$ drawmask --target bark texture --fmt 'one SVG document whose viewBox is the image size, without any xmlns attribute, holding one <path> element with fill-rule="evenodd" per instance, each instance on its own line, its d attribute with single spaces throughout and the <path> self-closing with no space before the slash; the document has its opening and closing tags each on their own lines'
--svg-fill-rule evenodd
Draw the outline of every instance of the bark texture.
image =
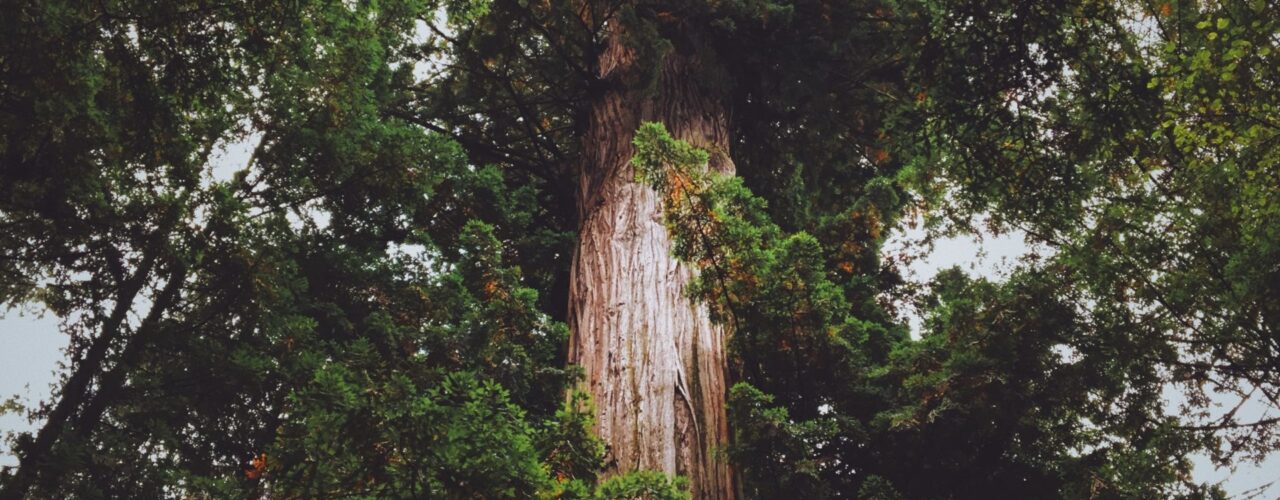
<svg viewBox="0 0 1280 500">
<path fill-rule="evenodd" d="M 584 367 L 586 385 L 597 407 L 597 434 L 608 444 L 607 474 L 637 470 L 657 470 L 689 477 L 695 499 L 734 498 L 733 474 L 722 453 L 729 439 L 725 408 L 726 384 L 725 329 L 710 322 L 706 308 L 687 299 L 684 291 L 695 270 L 671 257 L 671 241 L 663 224 L 659 197 L 654 191 L 635 182 L 631 164 L 634 134 L 643 121 L 663 122 L 672 135 L 713 153 L 709 168 L 730 173 L 728 117 L 721 99 L 699 82 L 699 66 L 709 62 L 677 49 L 665 56 L 658 69 L 656 87 L 636 85 L 637 59 L 616 27 L 598 61 L 599 77 L 610 85 L 593 100 L 584 141 L 579 197 L 580 235 L 571 273 L 569 322 L 572 330 L 569 361 Z"/>
</svg>

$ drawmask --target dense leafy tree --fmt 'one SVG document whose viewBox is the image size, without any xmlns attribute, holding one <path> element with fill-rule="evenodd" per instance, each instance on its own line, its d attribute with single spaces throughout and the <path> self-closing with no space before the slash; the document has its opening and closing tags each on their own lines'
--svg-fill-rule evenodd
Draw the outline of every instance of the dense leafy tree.
<svg viewBox="0 0 1280 500">
<path fill-rule="evenodd" d="M 1188 454 L 1206 451 L 1222 463 L 1260 457 L 1278 446 L 1277 419 L 1208 411 L 1223 396 L 1280 411 L 1280 146 L 1277 8 L 1272 2 L 914 0 L 643 2 L 426 0 L 243 2 L 17 2 L 0 19 L 0 303 L 39 304 L 61 318 L 70 360 L 51 400 L 31 412 L 43 428 L 11 440 L 21 464 L 0 474 L 4 497 L 358 497 L 747 498 L 1218 497 L 1222 492 L 1191 479 Z M 703 333 L 727 332 L 722 352 L 680 351 L 667 393 L 617 392 L 601 386 L 645 359 L 614 368 L 581 351 L 596 290 L 621 281 L 585 281 L 596 262 L 624 261 L 633 240 L 662 250 L 629 270 L 683 277 L 659 282 L 698 304 L 686 327 Z M 1020 230 L 1042 250 L 998 282 L 946 270 L 926 284 L 907 283 L 883 247 L 888 236 L 921 215 L 933 234 Z M 666 396 L 677 438 L 667 450 L 600 431 L 656 394 Z M 218 151 L 236 142 L 254 149 L 244 166 L 218 165 Z M 599 317 L 645 318 L 620 301 Z M 654 472 L 632 450 L 673 458 Z M 909 310 L 923 315 L 923 330 L 913 337 L 902 317 Z M 1186 395 L 1181 408 L 1166 407 L 1171 388 Z M 728 418 L 724 440 L 712 428 L 718 414 Z"/>
<path fill-rule="evenodd" d="M 534 210 L 527 192 L 506 188 L 500 170 L 472 167 L 454 142 L 387 115 L 410 81 L 411 66 L 398 62 L 409 45 L 413 16 L 429 6 L 410 3 L 349 8 L 342 4 L 225 6 L 70 2 L 27 5 L 18 13 L 6 52 L 4 200 L 6 303 L 39 300 L 62 318 L 72 339 L 70 371 L 50 405 L 35 412 L 47 421 L 41 432 L 15 441 L 22 466 L 6 478 L 6 495 L 117 497 L 185 495 L 252 496 L 252 491 L 276 490 L 292 496 L 468 494 L 522 496 L 563 488 L 555 482 L 594 478 L 599 453 L 581 413 L 581 402 L 564 407 L 563 328 L 537 310 L 537 293 L 525 286 L 485 218 L 518 232 Z M 251 163 L 229 174 L 211 171 L 210 156 L 217 146 L 251 133 L 260 134 Z"/>
</svg>

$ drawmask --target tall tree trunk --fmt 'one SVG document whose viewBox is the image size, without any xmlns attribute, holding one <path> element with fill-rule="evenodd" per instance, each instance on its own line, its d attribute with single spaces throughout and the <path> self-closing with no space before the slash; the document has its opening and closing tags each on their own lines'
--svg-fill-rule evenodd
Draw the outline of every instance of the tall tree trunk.
<svg viewBox="0 0 1280 500">
<path fill-rule="evenodd" d="M 660 202 L 654 190 L 636 183 L 631 163 L 634 134 L 643 121 L 662 122 L 674 136 L 713 153 L 709 168 L 731 173 L 727 112 L 720 97 L 699 82 L 699 66 L 711 63 L 679 48 L 666 55 L 658 69 L 656 88 L 637 85 L 638 60 L 615 27 L 598 62 L 601 79 L 610 85 L 592 101 L 588 128 L 585 134 L 579 196 L 580 233 L 571 273 L 569 322 L 572 330 L 569 359 L 585 369 L 585 382 L 597 408 L 597 433 L 608 445 L 607 474 L 639 470 L 656 470 L 689 477 L 694 498 L 725 499 L 734 498 L 733 474 L 722 453 L 729 439 L 725 408 L 726 384 L 725 328 L 710 322 L 706 307 L 689 301 L 684 291 L 695 270 L 671 257 L 671 241 L 663 224 Z"/>
</svg>

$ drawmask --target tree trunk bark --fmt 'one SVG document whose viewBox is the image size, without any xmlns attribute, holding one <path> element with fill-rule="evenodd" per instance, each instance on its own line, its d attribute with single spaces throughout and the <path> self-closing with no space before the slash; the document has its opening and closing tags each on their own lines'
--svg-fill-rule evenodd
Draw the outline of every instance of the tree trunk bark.
<svg viewBox="0 0 1280 500">
<path fill-rule="evenodd" d="M 732 174 L 727 111 L 720 97 L 700 83 L 699 66 L 710 63 L 678 48 L 665 56 L 658 69 L 656 88 L 636 85 L 637 59 L 615 26 L 597 63 L 601 79 L 610 85 L 593 99 L 584 140 L 579 196 L 580 233 L 571 273 L 569 319 L 572 333 L 568 360 L 584 368 L 586 388 L 596 405 L 596 431 L 608 446 L 606 475 L 638 470 L 655 470 L 689 477 L 695 499 L 729 499 L 734 497 L 733 474 L 722 452 L 729 440 L 726 412 L 726 329 L 710 322 L 706 308 L 687 299 L 684 289 L 696 271 L 671 256 L 671 241 L 664 226 L 659 198 L 653 190 L 636 183 L 630 161 L 634 154 L 632 140 L 642 121 L 662 122 L 673 136 L 712 153 L 709 168 Z"/>
</svg>

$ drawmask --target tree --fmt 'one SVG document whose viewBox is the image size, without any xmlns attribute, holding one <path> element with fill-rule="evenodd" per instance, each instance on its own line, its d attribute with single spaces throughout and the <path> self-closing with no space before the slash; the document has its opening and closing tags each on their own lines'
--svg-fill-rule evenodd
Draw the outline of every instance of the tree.
<svg viewBox="0 0 1280 500">
<path fill-rule="evenodd" d="M 1037 497 L 1217 496 L 1220 491 L 1189 479 L 1188 453 L 1208 450 L 1225 464 L 1274 450 L 1276 421 L 1204 413 L 1216 391 L 1276 404 L 1275 218 L 1275 10 L 1262 3 L 822 1 L 594 2 L 455 1 L 152 3 L 121 1 L 19 4 L 3 21 L 0 169 L 0 298 L 9 305 L 38 301 L 60 316 L 72 341 L 70 368 L 53 401 L 33 413 L 45 426 L 14 441 L 21 465 L 0 478 L 5 496 L 234 496 L 699 497 L 964 497 L 998 491 Z M 926 284 L 908 284 L 881 248 L 888 236 L 921 212 L 934 233 L 1016 229 L 1052 251 L 1024 261 L 1006 280 L 989 281 L 949 270 Z M 251 161 L 231 175 L 212 171 L 213 153 L 226 143 L 252 142 Z M 1181 415 L 1167 414 L 1161 395 L 1172 385 L 1190 394 Z M 920 310 L 925 327 L 914 339 L 900 314 Z"/>
<path fill-rule="evenodd" d="M 874 42 L 876 49 L 852 53 L 844 50 L 872 36 L 845 39 L 869 6 L 830 10 L 850 18 L 817 18 L 817 4 L 793 6 L 743 3 L 590 3 L 541 7 L 498 1 L 469 23 L 454 22 L 455 37 L 436 29 L 466 68 L 449 76 L 435 101 L 452 109 L 462 96 L 484 96 L 484 114 L 436 126 L 439 130 L 455 130 L 464 144 L 480 141 L 475 135 L 528 138 L 506 142 L 530 146 L 509 156 L 539 159 L 526 168 L 561 183 L 576 178 L 576 195 L 559 200 L 575 207 L 578 241 L 569 275 L 570 360 L 584 366 L 587 389 L 597 403 L 600 434 L 609 446 L 610 471 L 649 468 L 690 476 L 697 497 L 731 497 L 735 492 L 723 456 L 729 442 L 723 406 L 728 381 L 743 374 L 729 374 L 724 342 L 732 326 L 712 324 L 706 310 L 684 299 L 692 270 L 669 256 L 672 246 L 660 222 L 660 198 L 634 183 L 630 163 L 634 133 L 643 121 L 662 121 L 675 136 L 711 152 L 704 168 L 723 173 L 734 171 L 735 158 L 729 152 L 743 144 L 742 129 L 805 100 L 828 98 L 836 85 L 818 80 L 867 62 L 874 71 L 882 52 L 892 51 L 891 38 Z M 835 54 L 836 65 L 802 70 L 810 55 L 764 74 L 796 73 L 806 83 L 752 82 L 756 72 L 785 58 L 757 59 L 769 42 L 792 53 Z M 859 123 L 850 123 L 833 135 L 854 138 L 871 134 Z M 556 123 L 571 123 L 580 134 L 566 137 L 555 134 Z M 741 51 L 740 42 L 758 38 L 762 49 Z M 561 85 L 563 75 L 578 76 L 585 81 Z M 866 105 L 862 92 L 846 105 Z M 848 155 L 845 146 L 821 154 Z M 753 87 L 774 83 L 787 89 Z M 760 153 L 759 164 L 775 160 Z M 576 156 L 576 163 L 556 165 Z"/>
<path fill-rule="evenodd" d="M 478 220 L 518 221 L 529 202 L 527 193 L 507 190 L 494 168 L 472 169 L 454 142 L 383 114 L 406 85 L 411 67 L 392 68 L 408 40 L 416 3 L 349 9 L 341 4 L 230 6 L 74 2 L 28 4 L 10 21 L 24 30 L 6 38 L 5 121 L 3 284 L 6 304 L 38 299 L 62 318 L 72 339 L 70 370 L 51 405 L 36 410 L 45 427 L 14 442 L 21 465 L 3 477 L 4 497 L 258 496 L 271 491 L 292 495 L 440 495 L 523 496 L 560 489 L 587 495 L 600 457 L 579 400 L 563 404 L 564 385 L 571 377 L 559 353 L 566 331 L 536 310 L 536 293 L 521 284 L 519 271 L 506 263 L 492 227 Z M 261 134 L 250 163 L 223 178 L 210 171 L 210 156 L 219 144 L 252 134 Z"/>
</svg>

